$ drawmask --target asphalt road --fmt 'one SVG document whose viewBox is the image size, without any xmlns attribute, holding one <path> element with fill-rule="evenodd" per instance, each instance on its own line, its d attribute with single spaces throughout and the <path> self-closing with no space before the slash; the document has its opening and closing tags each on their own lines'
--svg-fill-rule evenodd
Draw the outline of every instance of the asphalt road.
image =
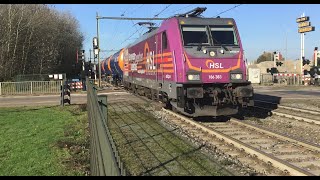
<svg viewBox="0 0 320 180">
<path fill-rule="evenodd" d="M 16 96 L 0 97 L 0 107 L 14 107 L 33 106 L 51 106 L 60 105 L 60 95 L 47 95 L 45 96 Z M 87 95 L 85 94 L 71 94 L 71 104 L 86 104 L 87 100 Z M 108 97 L 110 100 L 115 99 L 119 99 L 119 96 L 125 95 L 130 93 L 122 92 L 113 92 L 109 93 L 98 93 L 101 94 L 109 95 Z"/>
<path fill-rule="evenodd" d="M 313 88 L 307 89 L 309 88 L 298 89 L 278 88 L 280 87 L 275 88 L 271 87 L 254 87 L 255 95 L 255 99 L 270 101 L 279 102 L 284 99 L 320 99 L 320 88 Z M 22 96 L 0 97 L 0 107 L 10 107 L 37 106 L 60 105 L 60 95 L 50 95 L 52 96 L 46 95 L 48 96 Z M 122 99 L 130 98 L 130 94 L 121 90 L 113 93 L 111 89 L 111 92 L 107 91 L 98 94 L 103 94 L 108 95 L 108 101 L 119 101 Z M 87 100 L 86 94 L 71 94 L 71 104 L 85 104 Z"/>
<path fill-rule="evenodd" d="M 275 88 L 269 87 L 255 87 L 254 90 L 255 94 L 267 95 L 272 96 L 280 97 L 283 99 L 320 99 L 320 88 L 313 88 L 307 89 L 309 88 L 294 89 L 278 88 L 280 87 Z"/>
</svg>

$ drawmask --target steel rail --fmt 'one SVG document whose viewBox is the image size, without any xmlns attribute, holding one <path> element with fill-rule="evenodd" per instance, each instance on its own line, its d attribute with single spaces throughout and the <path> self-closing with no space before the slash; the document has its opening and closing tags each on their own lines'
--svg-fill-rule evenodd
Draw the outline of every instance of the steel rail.
<svg viewBox="0 0 320 180">
<path fill-rule="evenodd" d="M 239 149 L 241 149 L 250 154 L 267 163 L 270 163 L 275 167 L 285 172 L 289 172 L 291 175 L 298 176 L 313 176 L 315 175 L 311 173 L 306 171 L 286 162 L 285 161 L 275 157 L 244 143 L 236 139 L 217 131 L 213 129 L 208 128 L 201 124 L 192 120 L 181 115 L 168 110 L 163 108 L 163 112 L 176 117 L 189 124 L 197 128 L 202 130 L 207 133 L 234 146 Z"/>
</svg>

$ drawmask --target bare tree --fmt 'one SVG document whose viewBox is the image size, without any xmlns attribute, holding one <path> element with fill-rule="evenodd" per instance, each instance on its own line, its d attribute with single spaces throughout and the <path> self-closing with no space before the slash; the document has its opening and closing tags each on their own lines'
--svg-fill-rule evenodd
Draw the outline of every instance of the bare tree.
<svg viewBox="0 0 320 180">
<path fill-rule="evenodd" d="M 70 74 L 72 71 L 72 66 L 76 60 L 76 49 L 81 49 L 84 37 L 80 30 L 78 21 L 70 14 L 65 12 L 60 12 L 46 5 L 36 4 L 0 4 L 0 81 L 7 80 L 13 80 L 15 75 L 24 74 L 35 74 L 58 73 L 65 73 Z"/>
</svg>

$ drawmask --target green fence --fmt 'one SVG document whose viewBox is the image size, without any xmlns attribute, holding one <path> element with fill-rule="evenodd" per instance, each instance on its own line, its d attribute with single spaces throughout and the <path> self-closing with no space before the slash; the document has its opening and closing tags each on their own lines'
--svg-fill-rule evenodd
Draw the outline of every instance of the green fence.
<svg viewBox="0 0 320 180">
<path fill-rule="evenodd" d="M 125 176 L 126 174 L 125 170 L 122 163 L 120 162 L 120 158 L 114 142 L 107 125 L 107 96 L 98 96 L 96 87 L 92 83 L 87 80 L 87 104 L 88 116 L 90 128 L 90 162 L 91 176 Z"/>
<path fill-rule="evenodd" d="M 0 82 L 0 96 L 3 95 L 31 95 L 50 94 L 59 94 L 61 91 L 61 81 L 29 81 L 27 82 Z"/>
</svg>

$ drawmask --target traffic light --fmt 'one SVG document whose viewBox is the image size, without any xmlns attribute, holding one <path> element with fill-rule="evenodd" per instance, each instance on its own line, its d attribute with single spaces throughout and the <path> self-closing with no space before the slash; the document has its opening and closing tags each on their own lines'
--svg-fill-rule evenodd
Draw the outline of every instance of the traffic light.
<svg viewBox="0 0 320 180">
<path fill-rule="evenodd" d="M 78 60 L 85 60 L 85 50 L 80 50 L 80 52 L 77 51 L 77 62 L 78 64 Z"/>
<path fill-rule="evenodd" d="M 267 73 L 271 73 L 272 75 L 278 73 L 279 73 L 278 69 L 274 67 L 270 69 L 268 67 L 267 69 Z"/>
<path fill-rule="evenodd" d="M 98 41 L 97 37 L 94 37 L 93 40 L 93 49 L 99 49 L 98 45 Z"/>
<path fill-rule="evenodd" d="M 310 74 L 313 78 L 318 75 L 320 75 L 320 66 L 315 66 L 317 67 L 313 67 L 311 68 L 309 74 L 310 72 Z"/>
<path fill-rule="evenodd" d="M 92 65 L 91 61 L 90 61 L 86 63 L 86 69 L 85 67 L 86 73 L 86 75 L 89 77 L 93 76 L 92 75 L 92 71 L 93 73 L 92 69 Z"/>
<path fill-rule="evenodd" d="M 302 57 L 303 62 L 303 66 L 307 64 L 308 66 L 310 64 L 310 60 L 306 59 L 304 58 L 306 57 Z"/>
</svg>

